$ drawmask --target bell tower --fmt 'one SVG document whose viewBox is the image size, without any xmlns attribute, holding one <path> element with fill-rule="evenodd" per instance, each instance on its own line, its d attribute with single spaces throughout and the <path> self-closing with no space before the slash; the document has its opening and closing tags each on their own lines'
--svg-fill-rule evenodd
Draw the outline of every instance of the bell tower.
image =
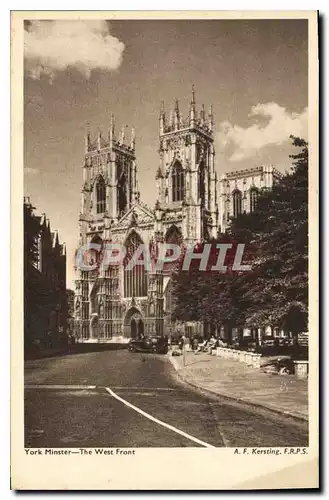
<svg viewBox="0 0 329 500">
<path fill-rule="evenodd" d="M 157 189 L 157 208 L 162 214 L 162 220 L 169 219 L 181 219 L 180 228 L 184 239 L 193 241 L 206 240 L 217 235 L 218 226 L 217 185 L 217 176 L 215 170 L 215 155 L 213 134 L 214 126 L 213 112 L 211 105 L 207 115 L 203 104 L 198 111 L 193 87 L 188 116 L 184 118 L 179 109 L 179 104 L 176 99 L 168 120 L 165 111 L 163 102 L 161 106 L 159 124 L 159 151 L 160 161 L 156 175 Z"/>
<path fill-rule="evenodd" d="M 129 143 L 126 138 L 126 126 L 122 127 L 118 138 L 116 139 L 114 118 L 111 114 L 109 129 L 105 138 L 99 130 L 96 138 L 92 140 L 88 129 L 85 135 L 85 155 L 83 167 L 83 185 L 81 193 L 80 226 L 80 240 L 81 244 L 89 243 L 96 236 L 105 239 L 109 238 L 109 229 L 112 224 L 118 222 L 138 198 L 136 175 L 135 132 L 132 128 Z"/>
</svg>

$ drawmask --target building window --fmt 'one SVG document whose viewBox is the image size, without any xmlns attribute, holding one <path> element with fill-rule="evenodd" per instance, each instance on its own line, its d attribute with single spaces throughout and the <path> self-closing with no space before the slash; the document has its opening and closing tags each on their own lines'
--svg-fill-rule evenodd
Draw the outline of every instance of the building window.
<svg viewBox="0 0 329 500">
<path fill-rule="evenodd" d="M 119 215 L 120 216 L 123 214 L 126 209 L 127 205 L 127 191 L 126 193 L 127 186 L 126 177 L 123 171 L 118 178 L 117 199 L 117 207 Z"/>
<path fill-rule="evenodd" d="M 274 337 L 280 337 L 280 333 L 281 333 L 279 328 L 278 327 L 274 327 L 273 331 L 274 335 Z"/>
<path fill-rule="evenodd" d="M 250 191 L 250 212 L 254 212 L 256 210 L 257 206 L 258 195 L 258 191 L 256 188 L 252 188 Z"/>
<path fill-rule="evenodd" d="M 178 227 L 174 225 L 172 225 L 168 230 L 165 236 L 165 241 L 166 243 L 179 245 L 182 243 L 183 239 L 182 233 Z"/>
<path fill-rule="evenodd" d="M 203 162 L 202 162 L 199 167 L 198 174 L 198 199 L 202 200 L 201 201 L 201 204 L 203 204 L 205 200 L 205 167 Z"/>
<path fill-rule="evenodd" d="M 83 302 L 82 305 L 82 319 L 89 319 L 89 302 Z"/>
<path fill-rule="evenodd" d="M 96 205 L 97 213 L 104 213 L 105 211 L 106 190 L 105 183 L 102 177 L 98 180 L 96 187 Z"/>
<path fill-rule="evenodd" d="M 124 263 L 124 297 L 140 297 L 147 296 L 147 274 L 143 263 L 137 264 L 130 270 L 127 270 L 127 265 L 133 256 L 136 250 L 143 242 L 139 236 L 136 232 L 132 232 L 126 241 L 126 257 Z M 142 256 L 140 260 L 142 261 Z"/>
<path fill-rule="evenodd" d="M 180 162 L 176 161 L 176 162 L 173 168 L 172 177 L 172 199 L 174 202 L 177 201 L 181 201 L 184 199 L 185 195 L 185 176 L 184 171 Z"/>
<path fill-rule="evenodd" d="M 85 340 L 89 338 L 89 325 L 85 324 L 83 324 L 82 329 L 82 339 L 86 339 Z"/>
<path fill-rule="evenodd" d="M 242 194 L 239 190 L 235 190 L 233 193 L 233 217 L 235 218 L 239 216 L 241 214 L 242 210 Z"/>
</svg>

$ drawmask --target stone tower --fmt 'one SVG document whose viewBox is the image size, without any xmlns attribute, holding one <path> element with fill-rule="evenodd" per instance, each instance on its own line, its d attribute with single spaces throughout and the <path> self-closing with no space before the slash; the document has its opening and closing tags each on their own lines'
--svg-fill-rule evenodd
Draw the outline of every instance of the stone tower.
<svg viewBox="0 0 329 500">
<path fill-rule="evenodd" d="M 79 248 L 92 243 L 101 244 L 113 240 L 112 228 L 118 228 L 124 219 L 139 200 L 136 177 L 135 136 L 134 129 L 127 144 L 124 126 L 118 138 L 115 137 L 114 120 L 111 115 L 109 131 L 105 139 L 99 131 L 96 139 L 92 140 L 88 131 L 85 137 L 85 151 L 83 167 L 83 185 L 81 193 L 81 206 L 79 220 L 80 235 Z M 75 333 L 77 340 L 90 342 L 109 341 L 122 335 L 122 317 L 124 313 L 122 301 L 123 278 L 122 269 L 117 266 L 98 270 L 96 265 L 94 270 L 85 271 L 80 266 L 77 272 L 75 299 Z M 97 253 L 88 253 L 88 265 L 92 267 L 99 257 Z M 117 241 L 117 234 L 113 238 Z"/>
<path fill-rule="evenodd" d="M 159 147 L 160 163 L 156 174 L 157 192 L 157 218 L 163 227 L 164 233 L 172 223 L 177 224 L 185 241 L 194 241 L 207 240 L 212 237 L 216 237 L 218 229 L 218 213 L 216 189 L 217 179 L 214 160 L 215 156 L 213 133 L 214 122 L 212 109 L 211 105 L 207 117 L 204 105 L 197 111 L 194 88 L 187 118 L 182 117 L 177 99 L 168 120 L 162 102 L 159 121 Z"/>
<path fill-rule="evenodd" d="M 97 236 L 103 239 L 109 239 L 109 233 L 110 225 L 116 223 L 130 208 L 138 199 L 139 195 L 137 190 L 135 146 L 135 134 L 133 128 L 128 145 L 125 136 L 125 127 L 123 126 L 117 140 L 115 136 L 114 118 L 111 116 L 109 131 L 105 139 L 99 131 L 97 138 L 92 142 L 89 131 L 85 135 L 85 156 L 83 168 L 83 185 L 81 194 L 80 227 L 80 244 L 90 243 Z"/>
</svg>

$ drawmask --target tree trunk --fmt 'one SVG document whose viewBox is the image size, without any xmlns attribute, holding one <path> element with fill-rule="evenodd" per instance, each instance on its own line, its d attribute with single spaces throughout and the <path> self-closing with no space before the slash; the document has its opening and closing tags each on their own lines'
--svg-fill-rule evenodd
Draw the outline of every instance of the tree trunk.
<svg viewBox="0 0 329 500">
<path fill-rule="evenodd" d="M 297 346 L 299 346 L 298 339 L 298 331 L 292 331 L 291 334 L 292 334 L 293 346 L 299 347 Z"/>
<path fill-rule="evenodd" d="M 227 324 L 226 326 L 225 324 L 225 334 L 226 340 L 228 344 L 232 344 L 232 328 L 231 324 Z"/>
<path fill-rule="evenodd" d="M 238 342 L 239 346 L 241 346 L 243 341 L 243 328 L 238 328 Z"/>
</svg>

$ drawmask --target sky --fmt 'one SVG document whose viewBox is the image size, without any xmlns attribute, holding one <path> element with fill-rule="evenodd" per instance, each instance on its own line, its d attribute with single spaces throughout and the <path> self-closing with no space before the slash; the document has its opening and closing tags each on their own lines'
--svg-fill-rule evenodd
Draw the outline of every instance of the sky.
<svg viewBox="0 0 329 500">
<path fill-rule="evenodd" d="M 289 168 L 291 148 L 290 133 L 307 139 L 308 51 L 307 20 L 282 20 L 168 20 L 32 21 L 25 25 L 24 108 L 24 190 L 39 213 L 46 213 L 53 230 L 58 228 L 60 241 L 67 244 L 67 286 L 74 288 L 73 258 L 79 235 L 78 224 L 84 155 L 84 134 L 87 126 L 95 138 L 100 128 L 107 135 L 111 112 L 114 116 L 118 134 L 122 125 L 135 128 L 139 186 L 142 200 L 152 207 L 156 201 L 155 176 L 158 165 L 158 122 L 161 99 L 165 104 L 168 117 L 175 99 L 179 100 L 181 114 L 187 116 L 193 84 L 195 88 L 197 105 L 214 106 L 216 166 L 218 174 L 270 163 L 283 172 Z"/>
</svg>

